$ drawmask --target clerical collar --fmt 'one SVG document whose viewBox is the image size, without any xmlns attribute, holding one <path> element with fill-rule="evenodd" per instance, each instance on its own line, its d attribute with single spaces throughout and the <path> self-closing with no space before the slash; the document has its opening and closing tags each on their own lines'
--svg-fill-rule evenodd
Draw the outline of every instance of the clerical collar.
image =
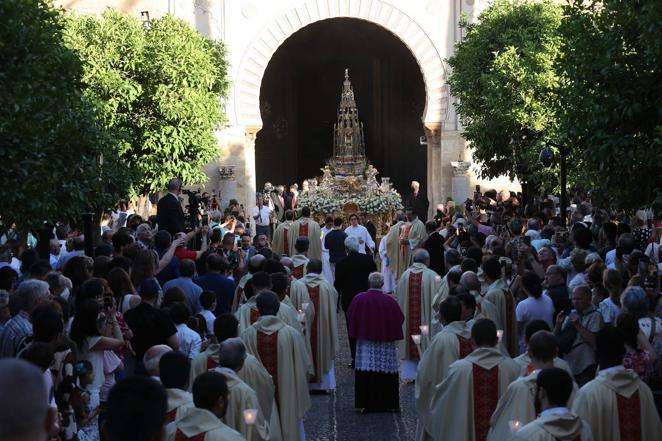
<svg viewBox="0 0 662 441">
<path fill-rule="evenodd" d="M 554 407 L 542 411 L 539 416 L 542 417 L 554 414 L 563 414 L 570 413 L 570 412 L 567 407 Z"/>
<path fill-rule="evenodd" d="M 603 369 L 601 369 L 598 371 L 598 375 L 606 374 L 611 372 L 615 372 L 625 370 L 625 368 L 622 364 L 620 365 L 619 365 Z"/>
</svg>

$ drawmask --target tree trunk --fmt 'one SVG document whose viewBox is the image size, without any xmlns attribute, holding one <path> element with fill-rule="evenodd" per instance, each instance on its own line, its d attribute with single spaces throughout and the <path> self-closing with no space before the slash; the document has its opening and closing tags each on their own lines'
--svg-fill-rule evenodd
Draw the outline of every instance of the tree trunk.
<svg viewBox="0 0 662 441">
<path fill-rule="evenodd" d="M 149 195 L 142 195 L 133 201 L 135 213 L 141 216 L 143 220 L 147 220 L 150 215 L 150 211 L 148 207 L 149 205 Z"/>
<path fill-rule="evenodd" d="M 37 251 L 39 255 L 40 259 L 49 260 L 50 258 L 50 241 L 53 237 L 52 225 L 48 225 L 38 231 L 38 236 Z"/>
</svg>

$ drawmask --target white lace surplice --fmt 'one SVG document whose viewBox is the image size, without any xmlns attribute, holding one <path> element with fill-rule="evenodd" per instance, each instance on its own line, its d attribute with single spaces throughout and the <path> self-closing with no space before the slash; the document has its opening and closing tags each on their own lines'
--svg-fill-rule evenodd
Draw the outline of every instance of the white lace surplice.
<svg viewBox="0 0 662 441">
<path fill-rule="evenodd" d="M 396 342 L 375 342 L 363 340 L 358 340 L 357 345 L 355 363 L 355 370 L 389 373 L 398 373 L 398 364 Z"/>
</svg>

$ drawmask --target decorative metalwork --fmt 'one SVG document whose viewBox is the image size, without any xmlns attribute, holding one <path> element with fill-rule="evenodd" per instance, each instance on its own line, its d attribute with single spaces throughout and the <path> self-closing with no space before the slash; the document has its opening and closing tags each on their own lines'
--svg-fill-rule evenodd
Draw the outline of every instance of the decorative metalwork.
<svg viewBox="0 0 662 441">
<path fill-rule="evenodd" d="M 349 77 L 349 70 L 345 68 L 345 78 L 341 95 L 340 103 L 337 115 L 337 121 L 334 125 L 334 136 L 333 157 L 329 162 L 336 175 L 346 176 L 349 175 L 361 175 L 366 168 L 366 164 L 363 123 L 359 119 L 358 110 L 356 105 L 354 93 Z"/>
<path fill-rule="evenodd" d="M 235 177 L 235 166 L 220 166 L 218 170 L 219 176 L 221 180 L 233 180 Z"/>
</svg>

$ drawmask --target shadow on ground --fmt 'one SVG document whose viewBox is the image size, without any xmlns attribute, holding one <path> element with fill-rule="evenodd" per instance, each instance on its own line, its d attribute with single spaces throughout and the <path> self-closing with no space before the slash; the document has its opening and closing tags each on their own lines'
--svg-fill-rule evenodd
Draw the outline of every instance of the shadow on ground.
<svg viewBox="0 0 662 441">
<path fill-rule="evenodd" d="M 415 436 L 417 418 L 414 403 L 414 385 L 400 383 L 400 413 L 378 413 L 360 414 L 354 407 L 354 371 L 347 367 L 350 360 L 345 320 L 344 315 L 339 313 L 338 319 L 340 347 L 335 360 L 335 367 L 337 379 L 337 389 L 335 395 L 311 395 L 312 407 L 304 421 L 307 441 L 380 441 L 384 440 L 401 441 L 407 441 L 414 440 Z"/>
</svg>

